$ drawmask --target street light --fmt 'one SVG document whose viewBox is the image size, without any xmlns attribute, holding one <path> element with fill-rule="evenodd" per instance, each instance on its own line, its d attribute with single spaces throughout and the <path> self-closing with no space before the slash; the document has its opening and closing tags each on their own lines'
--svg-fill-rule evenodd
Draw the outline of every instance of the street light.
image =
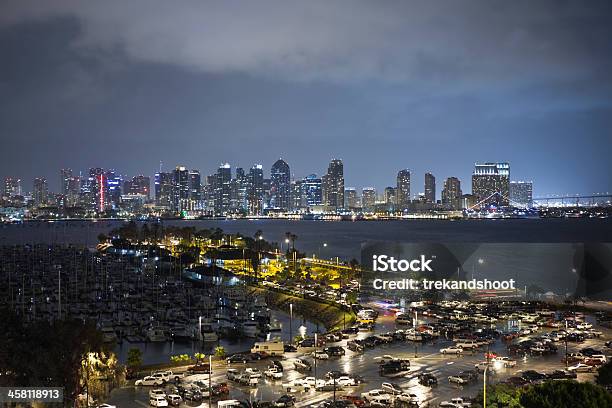
<svg viewBox="0 0 612 408">
<path fill-rule="evenodd" d="M 486 408 L 486 382 L 488 367 L 488 363 L 485 367 L 483 375 L 483 408 Z"/>
<path fill-rule="evenodd" d="M 289 343 L 291 344 L 293 340 L 292 332 L 292 328 L 293 310 L 293 305 L 294 304 L 290 303 L 290 323 L 289 327 L 290 335 Z"/>
</svg>

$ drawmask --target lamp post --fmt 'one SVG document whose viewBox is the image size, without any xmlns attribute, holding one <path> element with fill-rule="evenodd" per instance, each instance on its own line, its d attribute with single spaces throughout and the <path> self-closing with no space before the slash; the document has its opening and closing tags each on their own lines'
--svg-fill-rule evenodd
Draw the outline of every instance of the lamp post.
<svg viewBox="0 0 612 408">
<path fill-rule="evenodd" d="M 483 408 L 486 408 L 486 381 L 487 377 L 488 365 L 486 365 L 483 374 Z"/>
<path fill-rule="evenodd" d="M 291 344 L 293 340 L 292 332 L 292 328 L 293 310 L 293 303 L 290 303 L 290 313 L 289 332 L 289 343 Z"/>
<path fill-rule="evenodd" d="M 209 407 L 212 407 L 212 362 L 212 354 L 210 354 L 209 357 L 209 402 Z"/>
<path fill-rule="evenodd" d="M 314 347 L 315 345 L 314 360 L 314 371 L 315 385 L 315 389 L 316 391 L 317 373 L 317 362 L 318 356 L 317 358 L 318 344 L 318 333 L 315 332 L 314 336 L 315 342 Z"/>
<path fill-rule="evenodd" d="M 418 312 L 419 311 L 415 310 L 415 314 L 413 326 L 414 330 L 414 335 L 415 337 L 414 344 L 415 350 L 414 348 L 415 354 L 414 356 L 416 359 L 417 355 L 417 340 L 416 333 L 417 335 L 418 316 Z"/>
</svg>

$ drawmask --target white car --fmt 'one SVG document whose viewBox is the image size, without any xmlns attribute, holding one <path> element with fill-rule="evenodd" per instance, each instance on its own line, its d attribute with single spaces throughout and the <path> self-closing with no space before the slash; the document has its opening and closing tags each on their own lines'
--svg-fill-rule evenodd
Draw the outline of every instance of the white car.
<svg viewBox="0 0 612 408">
<path fill-rule="evenodd" d="M 142 379 L 136 380 L 135 383 L 136 386 L 158 386 L 163 385 L 163 380 L 151 376 L 147 376 Z"/>
<path fill-rule="evenodd" d="M 394 395 L 398 395 L 403 393 L 403 391 L 399 385 L 393 383 L 385 382 L 381 384 L 381 389 L 387 393 L 390 394 Z"/>
<path fill-rule="evenodd" d="M 182 402 L 183 400 L 181 396 L 176 394 L 171 394 L 167 396 L 167 399 L 170 405 L 177 406 L 179 406 Z"/>
<path fill-rule="evenodd" d="M 410 403 L 414 403 L 418 404 L 419 400 L 418 401 L 418 396 L 415 394 L 411 394 L 403 393 L 401 394 L 396 396 L 396 400 L 402 402 Z"/>
<path fill-rule="evenodd" d="M 567 371 L 584 372 L 590 372 L 592 371 L 596 368 L 594 367 L 583 363 L 579 363 L 575 365 L 568 367 Z"/>
<path fill-rule="evenodd" d="M 256 368 L 251 367 L 247 367 L 244 372 L 253 378 L 261 378 L 262 376 L 262 374 L 260 370 Z"/>
<path fill-rule="evenodd" d="M 462 376 L 456 375 L 452 375 L 448 377 L 449 382 L 459 384 L 466 384 L 470 382 L 471 381 L 467 378 Z"/>
<path fill-rule="evenodd" d="M 440 352 L 443 354 L 459 354 L 463 353 L 463 348 L 455 346 L 451 346 L 449 347 L 440 349 Z"/>
<path fill-rule="evenodd" d="M 336 379 L 335 380 L 335 384 L 342 386 L 353 386 L 357 385 L 354 378 L 352 378 L 348 376 L 341 376 Z M 334 380 L 332 380 L 328 381 L 332 384 L 334 383 Z"/>
<path fill-rule="evenodd" d="M 281 379 L 283 376 L 283 372 L 272 368 L 265 371 L 264 374 L 267 378 L 274 379 Z"/>
<path fill-rule="evenodd" d="M 166 394 L 164 390 L 160 389 L 154 389 L 149 391 L 149 398 L 153 398 L 158 397 L 166 398 Z"/>
<path fill-rule="evenodd" d="M 325 360 L 329 359 L 329 355 L 327 353 L 320 351 L 315 351 L 312 353 L 312 357 L 316 359 Z"/>
<path fill-rule="evenodd" d="M 388 394 L 387 393 L 381 389 L 374 389 L 369 391 L 368 391 L 361 394 L 361 398 L 362 398 L 367 401 L 379 396 L 383 396 Z"/>
<path fill-rule="evenodd" d="M 516 360 L 511 359 L 508 357 L 502 356 L 498 356 L 491 359 L 494 364 L 502 363 L 505 368 L 513 367 L 517 364 Z"/>
<path fill-rule="evenodd" d="M 154 398 L 150 398 L 149 403 L 151 406 L 156 407 L 168 407 L 168 401 L 163 397 L 152 397 Z"/>
<path fill-rule="evenodd" d="M 576 326 L 577 329 L 582 330 L 590 329 L 592 328 L 592 324 L 585 322 L 581 323 Z"/>
<path fill-rule="evenodd" d="M 439 406 L 441 407 L 448 408 L 466 408 L 471 406 L 471 403 L 465 401 L 461 398 L 454 398 L 449 401 L 445 401 L 441 402 Z"/>
</svg>

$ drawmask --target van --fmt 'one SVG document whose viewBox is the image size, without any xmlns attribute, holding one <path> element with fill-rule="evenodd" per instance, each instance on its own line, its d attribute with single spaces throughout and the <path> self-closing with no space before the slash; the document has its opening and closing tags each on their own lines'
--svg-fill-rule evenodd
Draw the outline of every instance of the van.
<svg viewBox="0 0 612 408">
<path fill-rule="evenodd" d="M 276 340 L 275 341 L 259 342 L 255 342 L 254 346 L 251 349 L 251 353 L 259 353 L 270 356 L 280 356 L 284 355 L 284 342 Z"/>
</svg>

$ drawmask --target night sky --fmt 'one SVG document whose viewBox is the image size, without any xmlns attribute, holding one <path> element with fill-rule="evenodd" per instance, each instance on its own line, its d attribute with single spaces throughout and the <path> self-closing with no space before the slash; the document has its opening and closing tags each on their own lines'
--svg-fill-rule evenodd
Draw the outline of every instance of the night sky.
<svg viewBox="0 0 612 408">
<path fill-rule="evenodd" d="M 123 175 L 154 174 L 162 160 L 166 171 L 180 163 L 210 175 L 222 161 L 246 168 L 262 162 L 267 176 L 276 158 L 286 159 L 296 177 L 323 173 L 332 157 L 344 159 L 346 186 L 394 186 L 397 170 L 407 167 L 413 171 L 413 193 L 423 191 L 423 172 L 432 171 L 437 178 L 438 194 L 444 177 L 458 176 L 466 193 L 471 190 L 470 175 L 475 161 L 510 161 L 512 180 L 534 180 L 534 194 L 612 192 L 612 6 L 610 1 L 383 1 L 256 1 L 179 2 L 157 1 L 56 1 L 32 2 L 0 1 L 0 176 L 20 176 L 27 191 L 34 176 L 48 177 L 50 190 L 59 190 L 59 168 L 66 167 L 84 171 L 90 167 L 114 168 Z"/>
</svg>

